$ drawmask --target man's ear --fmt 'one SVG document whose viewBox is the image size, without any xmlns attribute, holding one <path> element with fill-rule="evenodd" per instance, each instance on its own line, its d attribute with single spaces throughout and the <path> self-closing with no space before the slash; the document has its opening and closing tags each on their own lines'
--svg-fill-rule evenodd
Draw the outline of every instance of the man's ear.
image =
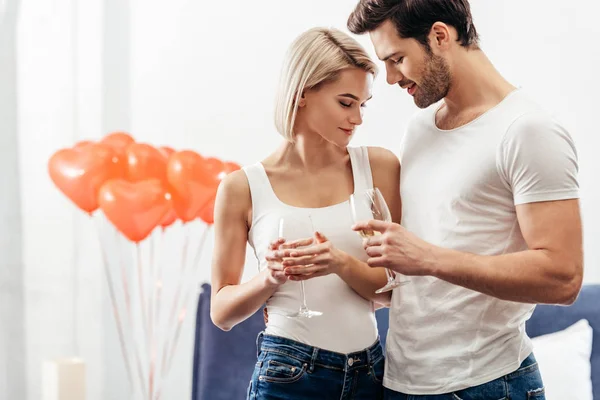
<svg viewBox="0 0 600 400">
<path fill-rule="evenodd" d="M 447 48 L 452 40 L 452 33 L 453 33 L 448 25 L 442 22 L 437 22 L 432 25 L 431 30 L 429 36 L 430 46 L 433 48 L 441 48 L 443 49 Z"/>
</svg>

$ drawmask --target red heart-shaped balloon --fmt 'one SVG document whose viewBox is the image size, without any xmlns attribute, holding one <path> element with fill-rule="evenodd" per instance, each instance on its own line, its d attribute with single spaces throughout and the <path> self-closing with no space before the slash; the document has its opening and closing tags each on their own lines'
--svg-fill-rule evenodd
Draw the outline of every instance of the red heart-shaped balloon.
<svg viewBox="0 0 600 400">
<path fill-rule="evenodd" d="M 205 176 L 205 159 L 197 153 L 193 151 L 187 150 L 173 153 L 169 158 L 167 166 L 167 175 L 174 208 L 177 215 L 184 223 L 193 220 L 197 215 L 200 209 L 204 207 L 211 199 L 213 190 L 211 186 L 205 182 L 209 181 Z"/>
<path fill-rule="evenodd" d="M 171 154 L 175 152 L 176 151 L 172 148 L 168 146 L 161 146 L 157 149 L 160 151 L 164 154 L 167 159 L 168 159 Z"/>
<path fill-rule="evenodd" d="M 114 132 L 107 135 L 100 141 L 103 143 L 111 147 L 119 156 L 124 157 L 127 147 L 135 141 L 132 136 L 125 132 Z"/>
<path fill-rule="evenodd" d="M 170 205 L 171 203 L 170 209 L 161 222 L 160 225 L 163 229 L 173 224 L 178 218 L 176 213 L 173 207 L 173 203 L 171 199 Z M 171 154 L 172 154 L 176 151 L 174 149 L 168 146 L 161 146 L 157 149 L 165 156 L 165 175 L 166 173 L 166 165 Z M 167 179 L 166 185 L 168 189 L 168 193 L 169 192 L 173 191 Z"/>
<path fill-rule="evenodd" d="M 201 220 L 210 225 L 214 224 L 214 214 L 215 198 L 213 197 L 208 203 L 208 204 L 199 211 L 198 216 Z M 237 163 L 231 162 L 222 163 L 223 167 L 223 171 L 219 173 L 218 178 L 219 182 L 228 174 L 241 168 Z"/>
<path fill-rule="evenodd" d="M 204 166 L 204 173 L 200 177 L 201 182 L 209 187 L 216 189 L 226 173 L 225 172 L 225 167 L 224 163 L 220 160 L 214 157 L 210 157 L 205 159 Z"/>
<path fill-rule="evenodd" d="M 198 218 L 199 218 L 204 222 L 209 225 L 215 224 L 214 223 L 214 211 L 215 201 L 213 198 L 206 206 L 202 208 L 198 214 Z"/>
<path fill-rule="evenodd" d="M 128 168 L 128 179 L 133 182 L 151 179 L 158 179 L 162 182 L 166 182 L 167 176 L 166 172 L 167 166 L 167 158 L 163 152 L 153 146 L 143 143 L 132 143 L 126 149 Z"/>
<path fill-rule="evenodd" d="M 171 207 L 167 212 L 159 224 L 163 229 L 166 228 L 174 223 L 177 219 L 177 215 L 174 210 L 171 205 Z"/>
<path fill-rule="evenodd" d="M 72 201 L 81 209 L 90 213 L 98 208 L 98 194 L 101 186 L 108 180 L 122 177 L 124 173 L 123 166 L 119 161 L 112 148 L 100 143 L 89 143 L 74 149 L 62 149 L 53 154 L 48 163 L 49 175 L 56 186 Z"/>
<path fill-rule="evenodd" d="M 127 178 L 127 156 L 124 150 L 125 148 L 119 149 L 110 143 L 100 142 L 95 142 L 88 140 L 83 140 L 76 143 L 73 147 L 73 149 L 83 150 L 84 149 L 91 145 L 98 145 L 103 146 L 112 150 L 114 154 L 113 163 L 118 165 L 114 168 L 118 168 L 121 173 L 113 178 Z M 117 136 L 117 140 L 127 140 L 121 137 L 121 139 Z M 94 149 L 90 150 L 94 152 Z"/>
<path fill-rule="evenodd" d="M 226 174 L 228 174 L 234 171 L 241 169 L 241 166 L 238 164 L 237 163 L 228 161 L 224 163 L 224 167 Z"/>
<path fill-rule="evenodd" d="M 162 220 L 169 210 L 169 198 L 161 182 L 155 179 L 138 182 L 130 182 L 120 179 L 105 182 L 100 191 L 99 198 L 99 205 L 109 221 L 130 240 L 136 243 L 146 238 Z"/>
<path fill-rule="evenodd" d="M 74 149 L 81 148 L 87 146 L 91 144 L 94 144 L 94 142 L 89 140 L 83 140 L 76 143 L 73 146 Z"/>
</svg>

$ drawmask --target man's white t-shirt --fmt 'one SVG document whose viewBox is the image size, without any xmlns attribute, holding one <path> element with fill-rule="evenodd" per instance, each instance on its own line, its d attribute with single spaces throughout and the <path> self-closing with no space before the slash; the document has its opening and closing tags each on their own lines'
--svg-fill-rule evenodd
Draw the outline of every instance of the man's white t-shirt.
<svg viewBox="0 0 600 400">
<path fill-rule="evenodd" d="M 515 206 L 526 203 L 578 198 L 577 157 L 574 143 L 566 130 L 541 110 L 520 90 L 515 90 L 498 105 L 464 126 L 451 130 L 439 130 L 434 121 L 439 104 L 420 112 L 410 123 L 404 138 L 400 155 L 401 171 L 402 225 L 422 239 L 437 246 L 482 255 L 498 255 L 526 250 L 527 246 L 521 233 Z M 488 382 L 514 371 L 532 351 L 532 344 L 525 331 L 525 322 L 531 315 L 535 305 L 505 301 L 428 276 L 420 277 L 409 277 L 411 283 L 394 290 L 391 304 L 384 386 L 395 391 L 411 394 L 437 394 L 453 392 Z"/>
</svg>

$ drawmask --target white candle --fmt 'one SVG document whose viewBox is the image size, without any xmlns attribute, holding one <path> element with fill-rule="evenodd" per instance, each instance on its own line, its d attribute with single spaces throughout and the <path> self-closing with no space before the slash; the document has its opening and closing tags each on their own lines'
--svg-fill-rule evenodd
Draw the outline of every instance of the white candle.
<svg viewBox="0 0 600 400">
<path fill-rule="evenodd" d="M 85 400 L 85 363 L 80 359 L 72 358 L 45 361 L 43 367 L 42 400 Z"/>
</svg>

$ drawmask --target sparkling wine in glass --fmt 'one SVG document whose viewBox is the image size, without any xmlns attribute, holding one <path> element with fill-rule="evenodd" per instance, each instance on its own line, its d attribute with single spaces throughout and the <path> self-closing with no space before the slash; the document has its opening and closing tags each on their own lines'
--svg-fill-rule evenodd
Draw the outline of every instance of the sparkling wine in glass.
<svg viewBox="0 0 600 400">
<path fill-rule="evenodd" d="M 389 222 L 391 222 L 391 214 L 383 196 L 378 188 L 372 188 L 350 195 L 350 204 L 354 223 L 371 219 Z M 395 274 L 390 270 L 386 268 L 387 284 L 375 291 L 377 294 L 392 290 L 409 282 L 408 280 L 398 281 Z M 382 235 L 380 232 L 369 229 L 365 229 L 358 232 L 361 237 L 366 238 Z"/>
</svg>

